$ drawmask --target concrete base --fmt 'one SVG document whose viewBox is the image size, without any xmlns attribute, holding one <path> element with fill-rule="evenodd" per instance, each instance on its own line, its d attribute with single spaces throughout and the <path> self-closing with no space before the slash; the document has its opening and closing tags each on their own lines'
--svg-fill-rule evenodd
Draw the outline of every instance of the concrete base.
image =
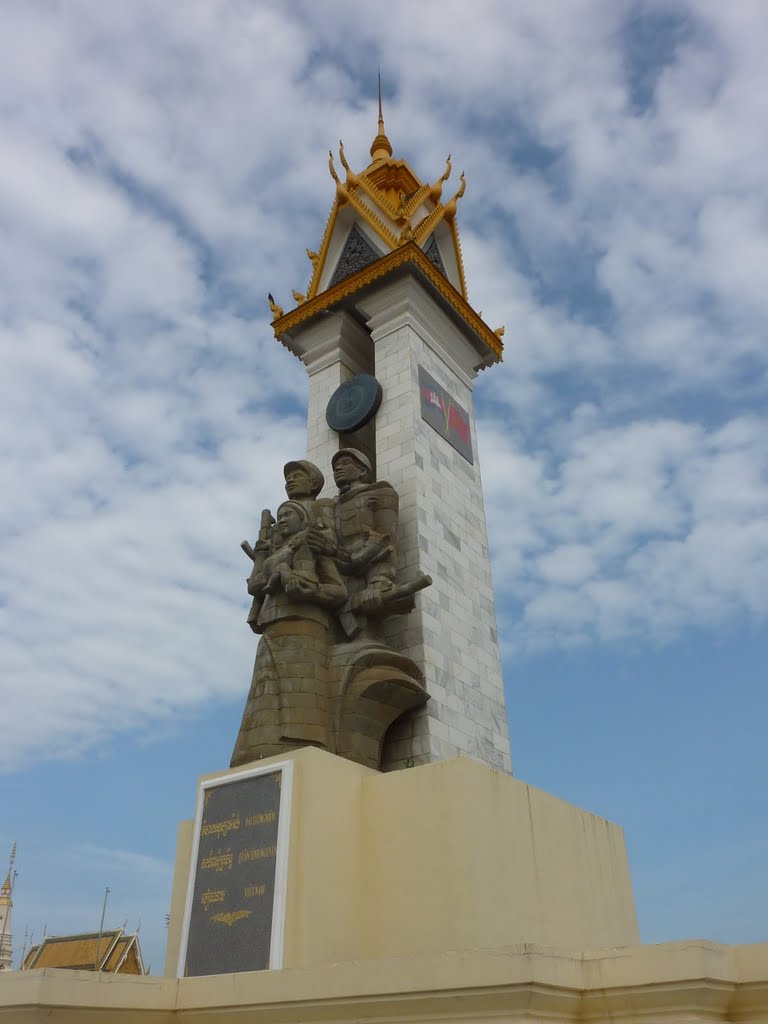
<svg viewBox="0 0 768 1024">
<path fill-rule="evenodd" d="M 764 1024 L 768 1018 L 768 944 L 728 947 L 700 941 L 574 954 L 525 945 L 492 950 L 474 950 L 309 968 L 183 979 L 134 977 L 51 970 L 3 973 L 0 977 L 0 1024 L 220 1024 L 293 1024 L 297 1021 L 348 1024 L 385 1021 L 415 1024 L 427 1021 L 451 1021 L 457 1024 L 518 1024 L 549 1021 L 555 1024 L 605 1024 L 610 1021 L 626 1024 L 714 1024 Z"/>
<path fill-rule="evenodd" d="M 349 960 L 367 960 L 468 949 L 505 947 L 523 942 L 579 950 L 639 944 L 639 937 L 622 829 L 477 761 L 461 758 L 382 774 L 309 746 L 281 759 L 294 761 L 293 802 L 290 836 L 283 966 L 298 969 Z M 180 828 L 165 974 L 175 975 L 189 866 L 192 829 L 190 821 Z M 230 771 L 205 778 L 226 778 Z M 278 757 L 257 762 L 265 766 Z"/>
<path fill-rule="evenodd" d="M 621 829 L 480 763 L 459 759 L 383 775 L 309 747 L 295 753 L 284 958 L 287 969 L 184 979 L 124 976 L 53 970 L 0 973 L 0 1024 L 213 1024 L 222 1020 L 252 1024 L 414 1022 L 450 1020 L 460 1024 L 548 1021 L 558 1024 L 741 1022 L 763 1024 L 768 1020 L 768 944 L 728 947 L 702 941 L 642 947 L 639 942 Z M 171 975 L 177 962 L 191 842 L 191 821 L 181 825 L 167 963 Z"/>
</svg>

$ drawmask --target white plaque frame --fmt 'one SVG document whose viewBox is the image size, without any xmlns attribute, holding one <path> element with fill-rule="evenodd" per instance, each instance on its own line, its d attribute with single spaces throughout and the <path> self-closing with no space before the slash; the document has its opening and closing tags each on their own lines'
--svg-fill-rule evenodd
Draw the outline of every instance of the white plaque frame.
<svg viewBox="0 0 768 1024">
<path fill-rule="evenodd" d="M 270 944 L 269 970 L 281 969 L 283 964 L 289 844 L 292 798 L 293 762 L 289 760 L 246 769 L 232 774 L 203 781 L 199 784 L 193 830 L 193 839 L 183 917 L 177 977 L 183 979 L 187 949 L 193 896 L 205 791 L 261 775 L 281 773 L 274 894 Z"/>
</svg>

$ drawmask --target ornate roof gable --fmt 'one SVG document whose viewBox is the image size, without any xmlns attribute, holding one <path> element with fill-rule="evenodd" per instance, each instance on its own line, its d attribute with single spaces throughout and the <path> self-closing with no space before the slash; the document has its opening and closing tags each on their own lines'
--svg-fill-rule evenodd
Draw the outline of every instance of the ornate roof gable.
<svg viewBox="0 0 768 1024">
<path fill-rule="evenodd" d="M 467 298 L 460 244 L 455 222 L 456 206 L 466 187 L 462 172 L 459 189 L 447 203 L 442 202 L 443 187 L 451 175 L 452 167 L 449 155 L 443 174 L 432 184 L 422 182 L 404 159 L 393 159 L 391 144 L 385 132 L 380 100 L 379 107 L 378 132 L 371 146 L 371 163 L 359 173 L 350 168 L 341 142 L 338 157 L 344 176 L 343 181 L 337 170 L 333 154 L 329 153 L 329 171 L 336 185 L 336 194 L 318 252 L 306 250 L 313 268 L 306 292 L 293 291 L 293 295 L 298 305 L 315 297 L 356 271 L 410 241 L 417 244 L 463 297 Z M 277 320 L 284 312 L 272 299 L 272 312 Z"/>
<path fill-rule="evenodd" d="M 404 159 L 394 159 L 392 146 L 386 134 L 379 94 L 378 132 L 370 148 L 371 163 L 358 173 L 348 163 L 341 141 L 338 156 L 344 181 L 337 170 L 333 154 L 329 152 L 329 171 L 337 190 L 318 251 L 306 250 L 313 269 L 305 292 L 292 291 L 296 306 L 287 313 L 270 293 L 269 300 L 275 334 L 284 344 L 289 331 L 347 298 L 358 289 L 406 264 L 414 266 L 477 335 L 480 347 L 494 360 L 502 359 L 504 327 L 492 331 L 468 302 L 460 244 L 455 213 L 467 185 L 462 171 L 458 187 L 449 200 L 443 203 L 443 189 L 453 170 L 449 154 L 443 174 L 431 184 L 422 182 Z"/>
</svg>

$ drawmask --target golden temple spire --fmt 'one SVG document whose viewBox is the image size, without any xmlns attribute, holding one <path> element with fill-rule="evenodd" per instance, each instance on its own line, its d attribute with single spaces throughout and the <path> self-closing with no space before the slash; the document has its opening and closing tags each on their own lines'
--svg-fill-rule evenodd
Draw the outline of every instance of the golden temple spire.
<svg viewBox="0 0 768 1024">
<path fill-rule="evenodd" d="M 381 82 L 380 69 L 378 75 L 378 133 L 374 139 L 370 151 L 371 157 L 374 162 L 391 157 L 393 150 L 385 131 L 382 105 Z"/>
<path fill-rule="evenodd" d="M 10 898 L 13 885 L 12 879 L 13 867 L 16 855 L 16 842 L 14 842 L 11 853 L 10 858 L 8 874 L 0 892 L 0 902 L 6 905 L 10 902 Z"/>
</svg>

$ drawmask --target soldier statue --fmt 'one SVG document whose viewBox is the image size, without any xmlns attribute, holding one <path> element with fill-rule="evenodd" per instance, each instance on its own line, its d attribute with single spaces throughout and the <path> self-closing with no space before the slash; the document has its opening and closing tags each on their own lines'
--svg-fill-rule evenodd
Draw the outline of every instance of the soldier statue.
<svg viewBox="0 0 768 1024">
<path fill-rule="evenodd" d="M 309 462 L 287 463 L 284 473 L 289 500 L 280 505 L 275 522 L 267 509 L 262 514 L 262 528 L 255 548 L 244 545 L 254 562 L 247 589 L 253 600 L 247 621 L 255 633 L 261 634 L 250 689 L 231 763 L 232 767 L 272 754 L 308 744 L 330 749 L 332 728 L 330 661 L 333 636 L 331 610 L 343 603 L 347 591 L 333 558 L 312 549 L 307 542 L 309 530 L 332 545 L 332 527 L 324 521 L 328 511 L 314 500 L 325 482 L 321 472 Z"/>
<path fill-rule="evenodd" d="M 347 448 L 334 453 L 332 467 L 339 494 L 335 499 L 319 499 L 325 481 L 319 468 L 304 460 L 290 462 L 283 468 L 288 499 L 278 508 L 277 521 L 264 509 L 258 543 L 241 545 L 254 563 L 247 589 L 253 600 L 247 622 L 255 632 L 261 634 L 249 693 L 231 763 L 232 767 L 312 744 L 378 769 L 385 730 L 400 714 L 427 701 L 422 673 L 411 660 L 388 647 L 379 636 L 378 624 L 386 617 L 413 610 L 415 593 L 432 582 L 424 575 L 398 586 L 398 494 L 389 482 L 375 480 L 371 463 L 362 452 Z"/>
<path fill-rule="evenodd" d="M 408 584 L 396 586 L 399 552 L 397 536 L 399 497 L 393 486 L 385 481 L 375 481 L 371 462 L 364 453 L 352 448 L 343 448 L 332 456 L 332 469 L 340 495 L 333 501 L 334 523 L 338 546 L 334 556 L 347 585 L 348 597 L 340 613 L 341 625 L 348 639 L 353 639 L 373 623 L 387 616 L 412 611 L 414 594 L 432 581 L 422 574 Z M 319 531 L 310 530 L 307 541 L 319 551 L 329 551 Z"/>
</svg>

